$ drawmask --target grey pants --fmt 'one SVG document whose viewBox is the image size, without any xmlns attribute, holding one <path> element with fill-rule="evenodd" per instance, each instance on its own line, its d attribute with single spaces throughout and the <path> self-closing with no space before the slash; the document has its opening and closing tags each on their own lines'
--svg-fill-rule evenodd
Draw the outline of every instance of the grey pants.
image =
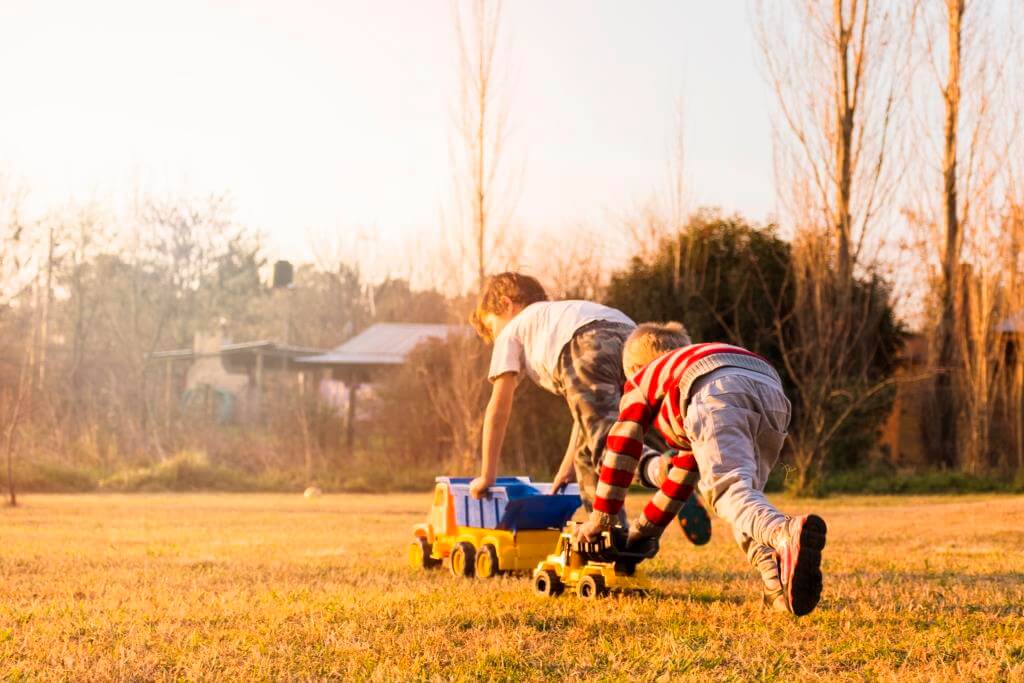
<svg viewBox="0 0 1024 683">
<path fill-rule="evenodd" d="M 717 514 L 731 525 L 737 541 L 752 562 L 762 546 L 772 546 L 772 536 L 787 518 L 767 501 L 763 490 L 772 469 L 779 459 L 791 415 L 791 406 L 778 383 L 767 377 L 761 380 L 727 367 L 707 375 L 694 385 L 684 423 L 685 430 L 690 439 L 701 476 L 699 487 L 704 498 Z"/>
</svg>

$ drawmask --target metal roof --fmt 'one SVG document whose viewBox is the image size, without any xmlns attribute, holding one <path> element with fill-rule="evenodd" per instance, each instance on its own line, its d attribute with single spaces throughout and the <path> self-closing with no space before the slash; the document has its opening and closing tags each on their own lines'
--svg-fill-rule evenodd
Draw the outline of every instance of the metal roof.
<svg viewBox="0 0 1024 683">
<path fill-rule="evenodd" d="M 301 356 L 306 356 L 321 353 L 322 349 L 311 348 L 278 343 L 270 341 L 263 340 L 257 341 L 221 344 L 220 355 L 227 355 L 258 351 L 270 356 L 283 356 L 291 358 Z M 174 350 L 158 351 L 146 355 L 150 359 L 188 359 L 200 356 L 210 356 L 215 354 L 196 353 L 193 349 L 178 349 Z"/>
<path fill-rule="evenodd" d="M 1023 310 L 1007 318 L 998 325 L 997 331 L 1003 333 L 1015 333 L 1024 332 L 1024 310 Z"/>
<path fill-rule="evenodd" d="M 301 358 L 296 361 L 305 364 L 334 365 L 395 365 L 402 364 L 409 352 L 422 342 L 431 339 L 443 339 L 455 332 L 468 329 L 463 325 L 398 323 L 376 323 L 332 350 L 318 355 Z"/>
</svg>

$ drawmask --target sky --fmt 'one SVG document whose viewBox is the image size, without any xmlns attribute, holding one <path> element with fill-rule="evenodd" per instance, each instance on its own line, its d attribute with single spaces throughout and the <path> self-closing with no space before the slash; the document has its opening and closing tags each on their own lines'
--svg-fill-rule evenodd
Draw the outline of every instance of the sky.
<svg viewBox="0 0 1024 683">
<path fill-rule="evenodd" d="M 268 2 L 103 0 L 0 2 L 0 167 L 27 186 L 30 210 L 40 211 L 72 200 L 123 201 L 137 191 L 231 194 L 236 219 L 265 233 L 270 259 L 312 260 L 324 240 L 372 242 L 376 270 L 387 269 L 385 255 L 396 246 L 437 240 L 440 214 L 451 197 L 450 142 L 457 91 L 456 49 L 449 3 L 441 0 L 311 1 Z M 774 212 L 769 92 L 761 76 L 746 1 L 622 3 L 614 0 L 516 0 L 505 3 L 507 98 L 513 131 L 505 157 L 522 170 L 522 188 L 516 207 L 516 223 L 536 236 L 584 224 L 596 240 L 615 227 L 616 218 L 664 186 L 679 101 L 684 111 L 688 197 L 692 206 L 717 206 L 763 221 Z"/>
</svg>

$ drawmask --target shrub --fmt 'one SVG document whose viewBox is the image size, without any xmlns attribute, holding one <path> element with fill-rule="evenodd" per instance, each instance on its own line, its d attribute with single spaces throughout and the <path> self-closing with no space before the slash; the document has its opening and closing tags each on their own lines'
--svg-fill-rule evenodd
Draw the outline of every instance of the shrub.
<svg viewBox="0 0 1024 683">
<path fill-rule="evenodd" d="M 166 491 L 178 492 L 211 490 L 224 491 L 239 491 L 257 488 L 254 482 L 245 477 L 241 472 L 211 463 L 205 453 L 192 451 L 182 451 L 170 458 L 150 467 L 124 471 L 102 481 L 101 485 L 103 489 L 130 492 L 143 491 L 147 492 Z"/>
<path fill-rule="evenodd" d="M 16 462 L 14 469 L 14 478 L 17 490 L 22 491 L 41 493 L 74 493 L 95 491 L 99 485 L 99 480 L 96 474 L 89 470 L 58 463 Z"/>
<path fill-rule="evenodd" d="M 1024 488 L 1021 483 L 970 474 L 961 471 L 932 469 L 920 471 L 901 471 L 881 466 L 870 468 L 857 468 L 831 474 L 825 481 L 823 487 L 826 493 L 865 494 L 943 494 L 1005 492 L 1022 492 Z"/>
</svg>

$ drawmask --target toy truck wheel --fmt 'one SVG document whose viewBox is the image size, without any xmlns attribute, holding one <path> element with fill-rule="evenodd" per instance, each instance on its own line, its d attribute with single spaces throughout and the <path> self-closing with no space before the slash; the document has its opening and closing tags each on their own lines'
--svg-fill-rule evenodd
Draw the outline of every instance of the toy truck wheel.
<svg viewBox="0 0 1024 683">
<path fill-rule="evenodd" d="M 456 544 L 451 552 L 450 559 L 450 568 L 453 576 L 470 578 L 474 576 L 475 560 L 476 553 L 474 546 L 470 543 L 462 541 Z"/>
<path fill-rule="evenodd" d="M 477 577 L 482 578 L 492 578 L 496 576 L 500 573 L 499 560 L 496 548 L 491 544 L 485 544 L 480 549 L 476 556 L 475 565 L 475 572 Z"/>
<path fill-rule="evenodd" d="M 535 574 L 533 583 L 535 592 L 539 595 L 547 597 L 553 597 L 559 595 L 562 591 L 564 586 L 554 571 L 548 570 L 542 570 Z"/>
<path fill-rule="evenodd" d="M 432 545 L 424 538 L 419 536 L 410 544 L 408 557 L 410 566 L 414 569 L 432 569 L 440 565 L 440 560 L 431 557 L 432 549 Z"/>
<path fill-rule="evenodd" d="M 606 594 L 606 590 L 603 578 L 602 576 L 588 575 L 581 578 L 577 587 L 577 592 L 580 597 L 584 599 L 595 599 Z"/>
</svg>

